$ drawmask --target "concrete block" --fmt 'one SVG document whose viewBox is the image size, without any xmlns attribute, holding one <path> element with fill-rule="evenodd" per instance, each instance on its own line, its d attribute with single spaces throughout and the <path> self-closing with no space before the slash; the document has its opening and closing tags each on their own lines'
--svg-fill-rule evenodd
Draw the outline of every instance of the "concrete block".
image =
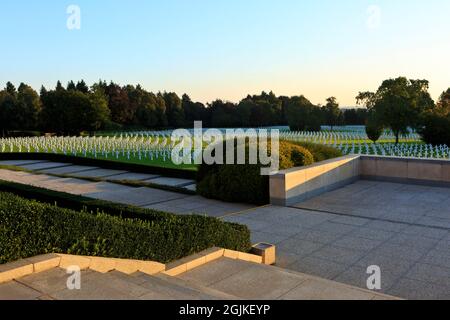
<svg viewBox="0 0 450 320">
<path fill-rule="evenodd" d="M 411 160 L 413 161 L 408 161 L 408 178 L 410 179 L 425 180 L 438 181 L 442 180 L 443 173 L 442 170 L 442 166 L 439 162 L 429 161 L 417 161 Z"/>
<path fill-rule="evenodd" d="M 257 255 L 252 254 L 248 253 L 240 252 L 238 254 L 238 259 L 241 260 L 250 262 L 257 263 L 261 264 L 262 262 L 262 257 Z"/>
<path fill-rule="evenodd" d="M 448 182 L 450 182 L 450 162 L 447 163 L 442 165 L 442 177 L 443 181 Z"/>
<path fill-rule="evenodd" d="M 147 261 L 144 261 L 139 268 L 139 271 L 146 274 L 151 275 L 153 275 L 165 271 L 166 267 L 165 265 L 160 263 Z"/>
<path fill-rule="evenodd" d="M 91 260 L 90 264 L 89 269 L 102 273 L 106 273 L 116 269 L 116 267 L 117 263 L 115 259 L 104 258 L 100 257 L 91 257 L 90 260 Z"/>
<path fill-rule="evenodd" d="M 270 198 L 284 198 L 285 196 L 286 191 L 285 182 L 285 176 L 283 175 L 275 175 L 269 177 Z"/>
<path fill-rule="evenodd" d="M 79 256 L 62 254 L 58 254 L 61 258 L 59 267 L 65 269 L 67 269 L 72 266 L 77 266 L 82 270 L 88 269 L 90 265 L 91 261 L 92 260 L 88 257 Z"/>
<path fill-rule="evenodd" d="M 58 267 L 60 264 L 61 257 L 56 254 L 44 254 L 46 255 L 41 255 L 25 259 L 27 261 L 28 261 L 33 264 L 33 273 L 37 273 Z"/>
<path fill-rule="evenodd" d="M 204 255 L 205 257 L 205 262 L 207 263 L 218 259 L 224 256 L 224 249 L 220 248 L 214 247 L 201 252 L 200 254 Z"/>
<path fill-rule="evenodd" d="M 266 264 L 267 265 L 272 265 L 276 263 L 276 249 L 275 245 L 264 243 L 258 243 L 252 247 L 252 251 L 250 251 L 254 254 L 262 257 L 262 263 Z"/>
<path fill-rule="evenodd" d="M 18 279 L 25 276 L 33 273 L 33 264 L 25 259 L 24 259 L 10 263 L 5 264 L 0 266 L 0 283 L 8 282 L 14 279 Z"/>
<path fill-rule="evenodd" d="M 377 176 L 385 177 L 404 178 L 408 178 L 408 165 L 407 161 L 390 159 L 383 159 L 379 158 L 376 163 L 377 172 Z"/>
<path fill-rule="evenodd" d="M 232 259 L 238 259 L 239 257 L 239 252 L 231 250 L 225 249 L 224 252 L 224 257 Z"/>
<path fill-rule="evenodd" d="M 140 267 L 142 266 L 142 261 L 135 260 L 131 260 L 115 259 L 116 263 L 115 270 L 129 275 L 130 274 L 140 271 Z"/>
<path fill-rule="evenodd" d="M 177 265 L 170 264 L 166 265 L 166 271 L 162 272 L 164 274 L 171 276 L 176 276 L 181 274 L 187 272 L 187 264 L 183 264 Z"/>
</svg>

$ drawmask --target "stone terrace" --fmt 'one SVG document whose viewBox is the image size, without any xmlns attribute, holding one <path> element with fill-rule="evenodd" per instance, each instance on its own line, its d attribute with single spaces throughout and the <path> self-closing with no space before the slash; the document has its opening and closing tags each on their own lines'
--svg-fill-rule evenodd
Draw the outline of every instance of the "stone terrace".
<svg viewBox="0 0 450 320">
<path fill-rule="evenodd" d="M 84 195 L 95 198 L 114 201 L 183 214 L 202 213 L 221 218 L 225 220 L 245 224 L 251 229 L 253 242 L 269 242 L 277 245 L 278 266 L 287 269 L 366 288 L 367 266 L 380 265 L 382 274 L 382 292 L 405 298 L 432 299 L 450 299 L 450 188 L 444 188 L 362 180 L 289 207 L 267 206 L 258 208 L 241 204 L 231 204 L 178 193 L 148 188 L 133 188 L 108 182 L 93 182 L 72 178 L 67 179 L 29 173 L 0 170 L 0 179 L 30 184 L 46 188 Z"/>
</svg>

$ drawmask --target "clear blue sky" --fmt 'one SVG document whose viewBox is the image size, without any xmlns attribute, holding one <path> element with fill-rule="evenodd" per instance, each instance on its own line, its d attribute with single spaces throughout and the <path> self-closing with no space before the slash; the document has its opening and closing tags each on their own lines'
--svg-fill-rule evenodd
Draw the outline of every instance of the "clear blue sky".
<svg viewBox="0 0 450 320">
<path fill-rule="evenodd" d="M 402 75 L 412 78 L 425 78 L 431 81 L 431 92 L 434 99 L 450 85 L 450 1 L 446 0 L 270 0 L 89 0 L 57 1 L 1 0 L 0 15 L 0 87 L 9 80 L 15 83 L 26 82 L 38 89 L 41 84 L 52 88 L 58 79 L 65 83 L 71 79 L 84 79 L 90 84 L 99 79 L 113 80 L 121 84 L 139 83 L 149 90 L 174 91 L 180 94 L 187 92 L 193 99 L 205 102 L 217 98 L 237 101 L 248 93 L 273 90 L 278 95 L 304 94 L 315 103 L 323 103 L 328 96 L 335 95 L 342 105 L 355 105 L 354 98 L 358 91 L 375 90 L 383 79 Z M 81 30 L 70 30 L 66 27 L 67 7 L 73 3 L 81 8 Z M 374 4 L 379 8 L 379 20 L 375 11 L 367 9 Z"/>
</svg>

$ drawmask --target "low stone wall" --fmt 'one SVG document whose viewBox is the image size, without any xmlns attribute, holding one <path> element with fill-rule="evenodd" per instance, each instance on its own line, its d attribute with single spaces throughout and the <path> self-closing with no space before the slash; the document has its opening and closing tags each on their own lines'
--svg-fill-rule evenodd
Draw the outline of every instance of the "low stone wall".
<svg viewBox="0 0 450 320">
<path fill-rule="evenodd" d="M 308 166 L 281 171 L 270 177 L 270 191 L 271 205 L 289 206 L 346 185 L 360 179 L 435 186 L 450 187 L 450 161 L 442 160 L 377 156 L 367 156 L 351 155 L 325 161 Z"/>
<path fill-rule="evenodd" d="M 435 186 L 450 187 L 450 161 L 446 160 L 389 157 L 377 156 L 360 156 L 360 179 L 394 182 L 412 184 L 417 184 Z"/>
<path fill-rule="evenodd" d="M 359 179 L 360 166 L 359 157 L 352 155 L 324 161 L 308 166 L 297 168 L 293 168 L 281 171 L 270 177 L 270 191 L 271 203 L 275 205 L 286 206 L 292 205 L 323 193 L 336 189 Z"/>
</svg>

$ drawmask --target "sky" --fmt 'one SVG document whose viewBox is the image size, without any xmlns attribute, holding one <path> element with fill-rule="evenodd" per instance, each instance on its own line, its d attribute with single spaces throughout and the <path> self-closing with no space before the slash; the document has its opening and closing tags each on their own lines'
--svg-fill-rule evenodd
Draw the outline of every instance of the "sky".
<svg viewBox="0 0 450 320">
<path fill-rule="evenodd" d="M 89 85 L 100 79 L 123 84 L 140 84 L 149 91 L 174 91 L 179 94 L 188 93 L 193 100 L 207 102 L 218 98 L 236 102 L 247 95 L 271 90 L 278 95 L 304 95 L 314 103 L 325 103 L 326 97 L 335 96 L 342 106 L 354 106 L 356 93 L 367 90 L 375 91 L 384 79 L 403 76 L 413 79 L 426 79 L 430 81 L 430 92 L 435 100 L 450 84 L 450 1 L 446 0 L 164 0 L 39 0 L 0 0 L 0 88 L 10 81 L 17 85 L 22 81 L 38 89 L 43 85 L 51 89 L 59 79 L 65 84 L 70 80 L 84 79 Z M 72 10 L 71 4 L 79 8 L 79 16 Z"/>
</svg>

